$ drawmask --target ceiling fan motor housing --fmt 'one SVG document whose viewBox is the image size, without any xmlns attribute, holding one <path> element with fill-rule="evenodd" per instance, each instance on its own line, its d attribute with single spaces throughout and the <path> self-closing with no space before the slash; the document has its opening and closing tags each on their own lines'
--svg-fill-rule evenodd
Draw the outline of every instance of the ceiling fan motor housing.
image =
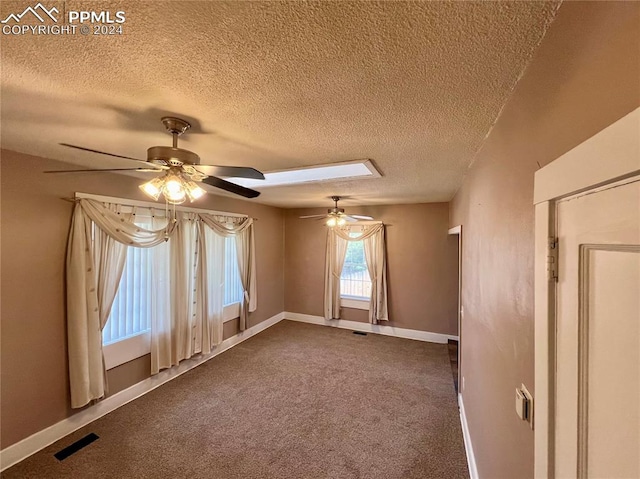
<svg viewBox="0 0 640 479">
<path fill-rule="evenodd" d="M 183 164 L 194 165 L 200 165 L 200 157 L 196 154 L 188 150 L 165 146 L 155 146 L 147 149 L 147 161 L 156 163 L 167 164 L 171 166 L 179 166 Z"/>
</svg>

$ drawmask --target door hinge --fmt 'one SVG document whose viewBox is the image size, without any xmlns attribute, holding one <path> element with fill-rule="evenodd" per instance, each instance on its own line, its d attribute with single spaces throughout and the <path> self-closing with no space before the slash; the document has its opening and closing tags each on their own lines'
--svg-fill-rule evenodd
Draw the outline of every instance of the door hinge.
<svg viewBox="0 0 640 479">
<path fill-rule="evenodd" d="M 548 237 L 547 260 L 547 277 L 549 281 L 558 281 L 558 238 L 554 237 Z"/>
</svg>

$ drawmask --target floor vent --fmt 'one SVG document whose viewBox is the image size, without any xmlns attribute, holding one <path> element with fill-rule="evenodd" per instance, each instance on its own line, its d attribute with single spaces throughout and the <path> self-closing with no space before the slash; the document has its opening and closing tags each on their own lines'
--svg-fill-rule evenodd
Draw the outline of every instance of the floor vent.
<svg viewBox="0 0 640 479">
<path fill-rule="evenodd" d="M 99 438 L 95 433 L 91 433 L 53 455 L 60 461 L 61 461 L 72 455 L 96 440 Z"/>
<path fill-rule="evenodd" d="M 353 331 L 353 334 L 365 336 L 368 334 L 365 332 L 357 331 Z"/>
</svg>

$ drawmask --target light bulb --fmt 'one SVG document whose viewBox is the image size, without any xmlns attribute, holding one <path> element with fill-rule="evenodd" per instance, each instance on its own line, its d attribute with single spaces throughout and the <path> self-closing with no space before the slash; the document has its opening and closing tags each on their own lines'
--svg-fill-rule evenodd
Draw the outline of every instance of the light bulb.
<svg viewBox="0 0 640 479">
<path fill-rule="evenodd" d="M 177 176 L 173 175 L 166 177 L 162 191 L 166 199 L 170 203 L 175 204 L 179 204 L 184 202 L 186 198 L 186 194 L 183 183 L 183 180 Z"/>
<path fill-rule="evenodd" d="M 191 202 L 192 202 L 201 197 L 206 193 L 204 189 L 200 188 L 194 181 L 190 181 L 185 184 L 187 194 Z"/>
<path fill-rule="evenodd" d="M 339 219 L 338 217 L 337 224 L 338 226 L 342 226 L 345 225 L 346 221 L 344 218 L 340 217 Z"/>
<path fill-rule="evenodd" d="M 329 226 L 332 227 L 336 226 L 337 222 L 335 217 L 332 217 L 328 219 L 326 223 L 328 227 Z"/>
<path fill-rule="evenodd" d="M 162 178 L 157 177 L 152 180 L 139 186 L 139 187 L 145 194 L 149 196 L 155 200 L 158 200 L 163 182 Z"/>
</svg>

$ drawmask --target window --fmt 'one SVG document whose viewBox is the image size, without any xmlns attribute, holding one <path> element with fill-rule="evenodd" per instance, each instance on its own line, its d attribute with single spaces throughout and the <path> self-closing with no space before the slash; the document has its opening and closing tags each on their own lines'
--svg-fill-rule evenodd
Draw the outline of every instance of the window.
<svg viewBox="0 0 640 479">
<path fill-rule="evenodd" d="M 107 345 L 117 341 L 149 331 L 151 324 L 151 300 L 152 288 L 151 273 L 152 269 L 151 260 L 151 249 L 144 248 L 128 247 L 125 265 L 119 287 L 112 306 L 111 312 L 103 331 L 103 345 Z"/>
<path fill-rule="evenodd" d="M 153 262 L 166 257 L 168 262 L 169 248 L 167 243 L 151 248 L 128 247 L 124 269 L 108 320 L 104 327 L 102 336 L 106 366 L 109 369 L 149 353 L 150 349 L 150 332 L 152 313 L 152 297 L 154 285 L 152 280 Z M 239 303 L 244 295 L 237 262 L 235 237 L 224 238 L 224 315 L 224 322 L 239 317 Z M 136 215 L 136 224 L 148 228 L 152 228 L 152 219 Z"/>
<path fill-rule="evenodd" d="M 102 332 L 103 350 L 106 370 L 142 356 L 150 352 L 150 332 L 152 312 L 152 297 L 154 285 L 152 279 L 154 255 L 169 255 L 168 244 L 164 244 L 152 249 L 146 248 L 128 247 L 126 259 L 120 283 L 111 310 L 109 317 Z M 145 228 L 153 228 L 153 217 L 138 214 L 135 219 L 136 224 Z"/>
<path fill-rule="evenodd" d="M 369 302 L 371 295 L 371 282 L 366 263 L 364 249 L 364 241 L 348 241 L 345 260 L 341 275 L 340 284 L 341 302 L 343 306 L 361 309 L 368 309 Z M 351 232 L 350 237 L 358 237 L 360 233 Z"/>
<path fill-rule="evenodd" d="M 236 245 L 236 241 L 234 237 L 227 237 L 225 240 L 225 280 L 224 303 L 225 306 L 238 303 L 242 300 L 243 294 L 243 290 L 237 260 Z"/>
</svg>

